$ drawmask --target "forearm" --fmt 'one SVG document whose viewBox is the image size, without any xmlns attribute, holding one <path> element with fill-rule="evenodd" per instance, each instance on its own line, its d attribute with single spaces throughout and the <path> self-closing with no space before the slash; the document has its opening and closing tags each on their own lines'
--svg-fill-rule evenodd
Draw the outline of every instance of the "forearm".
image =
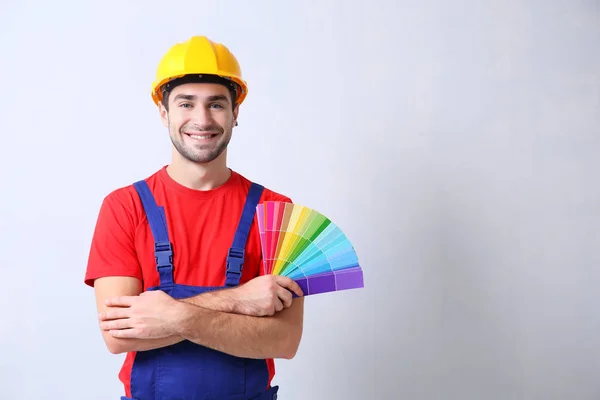
<svg viewBox="0 0 600 400">
<path fill-rule="evenodd" d="M 107 345 L 110 351 L 115 354 L 125 353 L 133 351 L 146 351 L 164 347 L 178 343 L 185 340 L 182 336 L 176 335 L 164 338 L 153 339 L 116 338 L 109 335 L 107 339 Z M 230 295 L 228 289 L 225 289 L 212 292 L 206 292 L 202 294 L 179 300 L 182 302 L 216 311 L 227 312 L 234 312 L 236 308 L 235 306 L 236 302 L 234 297 Z"/>
<path fill-rule="evenodd" d="M 303 298 L 294 299 L 293 305 L 271 317 L 258 317 L 221 312 L 200 307 L 188 303 L 182 304 L 181 315 L 176 327 L 178 334 L 188 340 L 207 347 L 239 357 L 263 359 L 264 358 L 293 358 L 297 350 L 302 334 Z"/>
<path fill-rule="evenodd" d="M 179 300 L 186 303 L 216 311 L 231 313 L 236 312 L 239 307 L 237 306 L 238 302 L 237 298 L 231 294 L 232 289 L 220 289 L 218 290 L 210 291 L 194 296 Z"/>
<path fill-rule="evenodd" d="M 180 342 L 185 339 L 179 335 L 175 335 L 163 338 L 155 339 L 145 339 L 123 338 L 116 338 L 105 332 L 105 341 L 108 348 L 111 353 L 116 354 L 131 352 L 152 350 L 172 345 Z"/>
</svg>

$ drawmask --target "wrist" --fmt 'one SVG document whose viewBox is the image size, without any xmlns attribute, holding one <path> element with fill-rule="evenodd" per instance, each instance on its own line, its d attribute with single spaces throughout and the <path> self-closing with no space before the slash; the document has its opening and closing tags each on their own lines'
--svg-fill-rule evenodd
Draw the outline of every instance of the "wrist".
<svg viewBox="0 0 600 400">
<path fill-rule="evenodd" d="M 176 335 L 186 338 L 188 333 L 189 335 L 190 326 L 193 326 L 195 320 L 199 318 L 199 314 L 204 310 L 200 307 L 198 307 L 193 304 L 187 302 L 177 301 L 173 308 L 173 318 L 171 322 L 173 327 L 174 333 Z"/>
<path fill-rule="evenodd" d="M 232 313 L 236 313 L 238 308 L 237 293 L 236 289 L 225 289 L 223 290 L 219 290 L 209 293 L 213 302 L 218 310 L 223 312 Z"/>
</svg>

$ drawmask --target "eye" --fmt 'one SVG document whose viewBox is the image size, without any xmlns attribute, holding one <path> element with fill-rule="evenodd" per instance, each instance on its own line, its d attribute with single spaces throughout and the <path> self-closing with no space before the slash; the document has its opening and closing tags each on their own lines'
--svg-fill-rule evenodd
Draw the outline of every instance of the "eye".
<svg viewBox="0 0 600 400">
<path fill-rule="evenodd" d="M 192 104 L 188 103 L 181 103 L 179 106 L 179 107 L 184 108 L 192 107 Z"/>
<path fill-rule="evenodd" d="M 224 107 L 220 104 L 218 103 L 214 103 L 209 106 L 212 107 L 222 108 Z"/>
</svg>

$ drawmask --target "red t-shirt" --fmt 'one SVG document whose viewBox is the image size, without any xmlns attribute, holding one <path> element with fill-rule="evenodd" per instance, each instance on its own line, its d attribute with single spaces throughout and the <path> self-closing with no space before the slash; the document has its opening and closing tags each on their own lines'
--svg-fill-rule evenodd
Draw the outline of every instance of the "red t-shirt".
<svg viewBox="0 0 600 400">
<path fill-rule="evenodd" d="M 173 278 L 175 283 L 196 286 L 224 286 L 226 257 L 233 240 L 251 182 L 234 170 L 226 183 L 215 189 L 206 191 L 194 190 L 181 185 L 172 179 L 164 167 L 146 179 L 158 206 L 164 206 L 169 236 L 173 246 Z M 132 184 L 113 191 L 105 197 L 101 206 L 92 240 L 87 269 L 85 275 L 85 284 L 93 287 L 95 278 L 110 276 L 125 276 L 136 277 L 142 281 L 144 290 L 160 284 L 154 256 L 154 240 L 139 196 Z M 260 239 L 255 222 L 249 233 L 245 249 L 244 264 L 240 284 L 263 274 Z M 119 376 L 129 392 L 130 375 L 135 353 L 128 353 Z M 259 201 L 291 201 L 288 197 L 265 188 Z M 267 359 L 271 382 L 275 372 L 273 360 Z"/>
</svg>

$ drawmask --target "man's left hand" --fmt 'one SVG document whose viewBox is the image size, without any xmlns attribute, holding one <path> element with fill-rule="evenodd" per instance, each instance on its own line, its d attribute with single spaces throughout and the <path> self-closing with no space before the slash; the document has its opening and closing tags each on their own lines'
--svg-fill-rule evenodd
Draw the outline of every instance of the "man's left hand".
<svg viewBox="0 0 600 400">
<path fill-rule="evenodd" d="M 108 331 L 113 337 L 122 338 L 145 339 L 157 339 L 171 336 L 175 334 L 175 327 L 179 313 L 180 303 L 162 291 L 148 291 L 136 296 L 120 296 L 106 300 L 107 310 L 99 315 L 100 329 Z"/>
</svg>

